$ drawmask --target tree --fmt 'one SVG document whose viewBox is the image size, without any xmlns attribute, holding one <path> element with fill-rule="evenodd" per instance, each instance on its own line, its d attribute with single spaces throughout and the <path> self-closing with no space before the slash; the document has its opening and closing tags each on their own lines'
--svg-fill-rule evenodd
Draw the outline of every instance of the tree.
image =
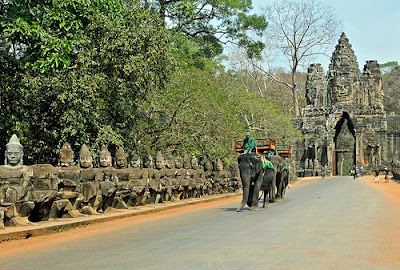
<svg viewBox="0 0 400 270">
<path fill-rule="evenodd" d="M 399 91 L 400 83 L 400 66 L 395 62 L 390 62 L 380 65 L 380 66 L 384 68 L 386 67 L 389 68 L 382 76 L 384 95 L 384 103 L 385 109 L 388 114 L 392 113 L 396 114 L 400 114 L 400 95 Z"/>
<path fill-rule="evenodd" d="M 300 116 L 300 110 L 298 100 L 298 93 L 297 74 L 300 67 L 308 65 L 316 56 L 325 54 L 327 49 L 332 45 L 339 34 L 340 22 L 336 19 L 332 8 L 321 3 L 312 1 L 306 1 L 294 2 L 283 0 L 285 1 L 276 2 L 264 9 L 264 13 L 268 19 L 268 27 L 266 31 L 267 44 L 273 53 L 277 53 L 286 61 L 287 65 L 290 69 L 291 79 L 289 83 L 275 76 L 274 74 L 258 65 L 257 66 L 261 71 L 271 78 L 291 89 L 295 116 Z M 255 61 L 255 59 L 250 60 Z"/>
<path fill-rule="evenodd" d="M 212 57 L 222 53 L 223 47 L 222 45 L 227 43 L 232 42 L 246 48 L 251 55 L 258 55 L 263 47 L 262 42 L 252 39 L 250 32 L 254 33 L 260 37 L 267 24 L 263 15 L 249 14 L 251 7 L 251 0 L 158 0 L 148 1 L 143 1 L 144 5 L 156 9 L 165 22 L 166 26 L 174 29 L 199 43 L 203 48 L 202 52 L 205 56 Z"/>
<path fill-rule="evenodd" d="M 296 131 L 289 117 L 282 114 L 277 107 L 267 100 L 258 98 L 255 94 L 247 91 L 236 76 L 229 74 L 218 68 L 211 68 L 201 69 L 190 67 L 189 69 L 178 72 L 165 91 L 153 93 L 143 105 L 145 113 L 152 116 L 152 120 L 143 125 L 136 133 L 134 140 L 140 141 L 141 147 L 152 151 L 161 150 L 182 153 L 190 152 L 198 156 L 215 156 L 221 158 L 231 157 L 232 151 L 232 144 L 235 140 L 242 139 L 246 130 L 251 130 L 254 136 L 264 137 L 269 136 L 280 140 L 284 139 L 287 141 L 296 135 Z"/>
<path fill-rule="evenodd" d="M 5 6 L 5 14 L 0 22 L 3 43 L 6 49 L 0 51 L 0 62 L 5 62 L 14 67 L 13 73 L 1 78 L 1 115 L 5 122 L 7 133 L 0 134 L 1 141 L 6 141 L 15 131 L 24 143 L 28 163 L 37 162 L 49 162 L 54 164 L 57 158 L 57 150 L 66 140 L 71 143 L 76 152 L 83 143 L 93 146 L 98 150 L 102 143 L 117 146 L 132 147 L 131 133 L 140 117 L 146 117 L 137 111 L 138 105 L 146 96 L 147 92 L 158 91 L 164 87 L 173 68 L 173 60 L 170 53 L 170 33 L 156 14 L 137 5 L 127 5 L 117 0 L 98 0 L 94 1 L 74 0 L 51 0 L 47 1 L 10 1 Z"/>
</svg>

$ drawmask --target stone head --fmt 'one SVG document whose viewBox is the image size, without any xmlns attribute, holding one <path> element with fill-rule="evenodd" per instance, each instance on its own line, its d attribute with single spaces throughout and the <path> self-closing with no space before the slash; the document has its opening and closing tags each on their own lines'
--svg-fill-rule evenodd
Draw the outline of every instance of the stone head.
<svg viewBox="0 0 400 270">
<path fill-rule="evenodd" d="M 216 170 L 218 171 L 222 171 L 224 168 L 223 162 L 219 159 L 217 159 L 216 164 Z"/>
<path fill-rule="evenodd" d="M 179 169 L 183 168 L 183 161 L 181 157 L 179 156 L 178 155 L 175 159 L 175 168 Z"/>
<path fill-rule="evenodd" d="M 100 163 L 100 167 L 107 167 L 111 166 L 112 161 L 112 157 L 110 152 L 107 147 L 108 146 L 102 145 L 101 150 L 99 156 Z"/>
<path fill-rule="evenodd" d="M 192 169 L 198 169 L 199 163 L 198 165 L 198 160 L 196 156 L 192 155 L 191 161 L 191 165 Z"/>
<path fill-rule="evenodd" d="M 164 158 L 161 152 L 162 151 L 158 151 L 156 155 L 156 163 L 155 165 L 157 169 L 163 169 L 165 166 L 164 162 Z"/>
<path fill-rule="evenodd" d="M 153 158 L 150 153 L 146 153 L 144 156 L 143 163 L 143 167 L 146 168 L 153 168 Z"/>
<path fill-rule="evenodd" d="M 118 168 L 123 168 L 127 167 L 127 155 L 126 155 L 124 150 L 121 146 L 116 152 L 115 157 L 115 167 Z"/>
<path fill-rule="evenodd" d="M 141 166 L 141 159 L 139 155 L 136 151 L 133 151 L 131 154 L 131 163 L 130 161 L 131 167 L 136 168 L 140 168 Z"/>
<path fill-rule="evenodd" d="M 89 149 L 86 144 L 83 144 L 80 151 L 80 167 L 83 168 L 91 168 L 93 165 L 93 158 L 91 153 Z"/>
<path fill-rule="evenodd" d="M 20 141 L 16 134 L 13 134 L 9 141 L 6 145 L 5 156 L 5 165 L 9 165 L 14 166 L 23 164 L 23 147 L 20 143 Z"/>
<path fill-rule="evenodd" d="M 165 167 L 169 169 L 175 168 L 175 160 L 173 156 L 172 155 L 168 155 L 166 159 L 165 160 Z"/>
<path fill-rule="evenodd" d="M 191 160 L 189 156 L 190 155 L 185 154 L 183 160 L 183 167 L 186 169 L 190 169 L 191 167 Z"/>
<path fill-rule="evenodd" d="M 206 159 L 204 165 L 205 170 L 207 171 L 211 171 L 213 170 L 213 166 L 212 162 L 208 159 Z"/>
<path fill-rule="evenodd" d="M 68 167 L 73 165 L 74 163 L 74 153 L 69 143 L 67 142 L 65 142 L 61 148 L 60 153 L 60 157 L 59 165 L 62 167 Z"/>
</svg>

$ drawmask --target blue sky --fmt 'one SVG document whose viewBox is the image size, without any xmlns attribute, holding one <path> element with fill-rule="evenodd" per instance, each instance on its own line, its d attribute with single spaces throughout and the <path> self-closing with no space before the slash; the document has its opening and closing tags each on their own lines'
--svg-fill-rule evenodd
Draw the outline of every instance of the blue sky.
<svg viewBox="0 0 400 270">
<path fill-rule="evenodd" d="M 334 8 L 337 18 L 342 21 L 343 29 L 341 32 L 345 32 L 352 46 L 361 68 L 367 60 L 378 60 L 378 63 L 385 63 L 389 61 L 397 61 L 400 63 L 400 0 L 321 0 L 321 2 Z M 256 11 L 274 1 L 273 0 L 253 0 L 253 7 Z M 326 71 L 330 60 L 321 58 L 318 62 L 322 64 Z M 335 49 L 333 44 L 332 51 Z"/>
</svg>

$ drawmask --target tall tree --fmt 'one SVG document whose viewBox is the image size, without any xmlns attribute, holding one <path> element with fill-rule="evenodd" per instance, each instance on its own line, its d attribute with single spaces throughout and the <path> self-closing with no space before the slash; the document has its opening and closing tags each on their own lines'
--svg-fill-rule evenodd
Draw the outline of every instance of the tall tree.
<svg viewBox="0 0 400 270">
<path fill-rule="evenodd" d="M 202 45 L 204 55 L 212 57 L 221 53 L 223 49 L 223 44 L 232 42 L 246 48 L 251 55 L 259 55 L 263 47 L 263 43 L 254 39 L 251 33 L 261 36 L 267 25 L 264 15 L 250 14 L 249 12 L 252 8 L 252 0 L 153 0 L 142 1 L 147 6 L 157 9 L 160 15 L 164 20 L 167 27 L 172 28 L 179 32 L 184 34 Z"/>
<path fill-rule="evenodd" d="M 264 13 L 268 19 L 268 27 L 266 31 L 267 45 L 271 52 L 283 57 L 286 66 L 290 68 L 291 78 L 289 83 L 281 79 L 259 65 L 256 66 L 263 72 L 271 78 L 291 89 L 295 116 L 300 116 L 300 109 L 298 99 L 298 91 L 297 74 L 300 67 L 306 66 L 319 55 L 326 55 L 326 51 L 331 48 L 339 34 L 341 24 L 336 18 L 332 8 L 319 2 L 309 1 L 285 1 L 275 2 L 264 9 Z"/>
<path fill-rule="evenodd" d="M 19 1 L 7 1 L 0 23 L 2 42 L 4 49 L 0 49 L 0 63 L 6 63 L 14 68 L 12 74 L 0 77 L 1 97 L 1 107 L 0 114 L 4 120 L 7 133 L 0 134 L 1 141 L 5 141 L 15 132 L 24 142 L 28 162 L 55 162 L 57 146 L 61 146 L 65 141 L 69 141 L 76 150 L 84 143 L 100 148 L 101 144 L 132 146 L 131 133 L 140 117 L 146 117 L 137 112 L 137 104 L 141 102 L 149 91 L 158 91 L 165 86 L 169 74 L 173 69 L 173 60 L 170 54 L 170 31 L 165 28 L 158 15 L 151 10 L 146 10 L 137 4 L 128 5 L 119 0 L 96 0 L 92 1 L 78 0 Z"/>
</svg>

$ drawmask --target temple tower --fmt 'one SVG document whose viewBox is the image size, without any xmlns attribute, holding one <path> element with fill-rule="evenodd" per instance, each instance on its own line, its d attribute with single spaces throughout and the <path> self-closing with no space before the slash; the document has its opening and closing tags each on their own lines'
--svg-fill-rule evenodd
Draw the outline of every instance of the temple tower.
<svg viewBox="0 0 400 270">
<path fill-rule="evenodd" d="M 386 115 L 383 104 L 382 76 L 377 61 L 373 60 L 366 62 L 362 73 L 359 69 L 357 59 L 348 38 L 342 33 L 332 55 L 328 71 L 325 76 L 322 66 L 318 64 L 313 64 L 309 66 L 305 88 L 306 92 L 307 107 L 302 110 L 301 115 L 297 122 L 300 130 L 304 136 L 303 141 L 297 143 L 298 152 L 296 158 L 298 172 L 304 175 L 318 175 L 323 168 L 334 175 L 340 174 L 348 175 L 354 165 L 362 165 L 368 170 L 372 170 L 386 166 L 391 162 L 391 155 L 396 154 L 396 146 L 399 139 L 399 133 L 388 128 Z M 392 122 L 400 117 L 390 116 L 390 122 Z"/>
</svg>

